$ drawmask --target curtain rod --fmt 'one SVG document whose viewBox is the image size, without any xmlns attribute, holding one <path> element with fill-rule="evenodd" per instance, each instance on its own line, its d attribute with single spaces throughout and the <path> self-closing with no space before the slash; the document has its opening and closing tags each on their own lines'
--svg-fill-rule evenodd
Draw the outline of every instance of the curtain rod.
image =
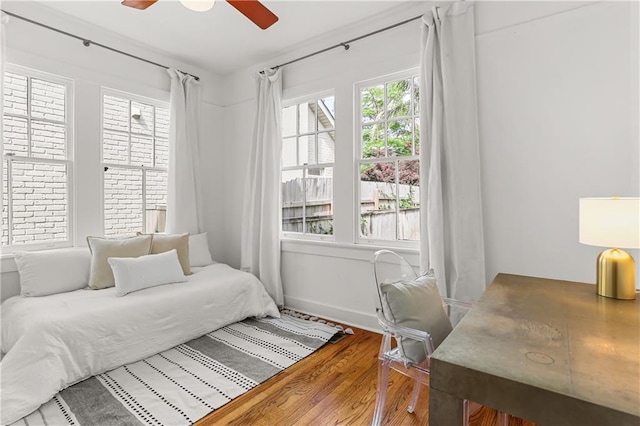
<svg viewBox="0 0 640 426">
<path fill-rule="evenodd" d="M 328 47 L 303 56 L 278 65 L 270 68 L 273 69 L 277 69 L 284 66 L 292 64 L 328 51 L 337 48 L 342 47 L 346 50 L 349 50 L 350 44 L 354 42 L 380 33 L 397 27 L 416 20 L 421 19 L 423 15 L 419 15 L 380 29 L 371 32 L 363 35 Z M 264 73 L 264 71 L 260 71 L 260 73 Z"/>
<path fill-rule="evenodd" d="M 84 46 L 87 47 L 93 45 L 139 60 L 162 68 L 169 69 L 170 67 L 120 50 L 93 41 L 59 29 L 33 20 L 2 9 L 0 11 L 8 15 L 59 33 L 82 41 Z M 195 79 L 199 81 L 199 77 L 188 73 L 183 73 L 191 76 Z"/>
</svg>

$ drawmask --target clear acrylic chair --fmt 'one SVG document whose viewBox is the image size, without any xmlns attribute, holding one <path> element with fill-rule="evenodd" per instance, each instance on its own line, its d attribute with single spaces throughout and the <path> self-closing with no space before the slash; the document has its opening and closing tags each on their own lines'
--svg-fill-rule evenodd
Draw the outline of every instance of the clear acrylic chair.
<svg viewBox="0 0 640 426">
<path fill-rule="evenodd" d="M 418 276 L 412 266 L 402 257 L 390 250 L 380 250 L 375 253 L 372 261 L 376 285 L 376 295 L 375 299 L 377 318 L 384 332 L 378 358 L 378 385 L 372 425 L 377 426 L 381 424 L 390 374 L 392 369 L 414 379 L 414 385 L 409 405 L 407 409 L 409 413 L 413 413 L 417 403 L 422 385 L 429 385 L 429 360 L 437 345 L 430 332 L 402 326 L 393 321 L 394 316 L 390 311 L 390 305 L 385 299 L 384 285 L 398 282 L 415 280 Z M 392 338 L 399 342 L 403 338 L 423 345 L 425 358 L 419 362 L 410 362 L 400 349 L 400 343 L 392 349 Z M 446 314 L 450 316 L 454 311 L 458 313 L 465 312 L 470 308 L 470 304 L 446 298 L 441 298 L 435 291 L 434 295 L 440 299 L 435 302 L 442 305 Z M 463 404 L 463 418 L 466 426 L 469 418 L 469 401 L 465 400 Z M 507 426 L 508 416 L 504 413 L 498 413 L 498 426 Z"/>
</svg>

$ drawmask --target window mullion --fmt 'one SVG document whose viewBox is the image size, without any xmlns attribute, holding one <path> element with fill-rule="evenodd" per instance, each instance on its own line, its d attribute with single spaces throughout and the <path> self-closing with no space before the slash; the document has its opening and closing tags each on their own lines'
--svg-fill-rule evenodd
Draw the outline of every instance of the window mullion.
<svg viewBox="0 0 640 426">
<path fill-rule="evenodd" d="M 64 121 L 49 119 L 44 117 L 40 117 L 34 120 L 37 121 L 45 123 L 63 125 L 68 124 Z M 25 119 L 29 118 L 29 115 L 24 115 L 7 112 L 3 113 L 4 117 L 6 117 L 20 119 Z"/>
<path fill-rule="evenodd" d="M 132 135 L 131 129 L 132 127 L 131 115 L 132 107 L 132 102 L 130 99 L 128 102 L 129 109 L 128 107 L 128 164 L 131 164 L 131 151 L 132 139 L 131 141 Z"/>
<path fill-rule="evenodd" d="M 142 204 L 141 202 L 142 210 L 142 228 L 144 233 L 148 232 L 147 231 L 146 226 L 146 170 L 145 166 L 141 166 L 142 176 Z"/>
<path fill-rule="evenodd" d="M 399 240 L 399 228 L 400 206 L 400 198 L 399 191 L 400 193 L 399 172 L 399 160 L 397 159 L 394 161 L 395 165 L 395 170 L 396 198 L 395 213 L 396 211 L 396 240 Z"/>
<path fill-rule="evenodd" d="M 27 98 L 26 100 L 27 114 L 26 118 L 27 122 L 27 156 L 31 158 L 32 152 L 32 144 L 31 121 L 31 113 L 32 103 L 31 99 L 32 91 L 32 78 L 28 76 L 27 81 Z"/>
<path fill-rule="evenodd" d="M 7 234 L 8 238 L 7 242 L 8 246 L 11 246 L 13 242 L 13 196 L 12 185 L 13 187 L 12 178 L 12 158 L 7 158 L 7 222 Z"/>
<path fill-rule="evenodd" d="M 387 91 L 387 86 L 388 85 L 384 84 L 383 97 L 383 115 L 384 119 L 382 124 L 383 128 L 384 141 L 385 145 L 385 156 L 389 158 L 388 141 L 388 127 L 387 104 L 388 100 Z"/>
<path fill-rule="evenodd" d="M 306 204 L 307 198 L 306 200 L 307 190 L 307 181 L 308 171 L 306 166 L 303 170 L 303 192 L 302 196 L 303 200 L 303 223 L 302 234 L 307 234 L 307 227 Z"/>
<path fill-rule="evenodd" d="M 155 168 L 156 164 L 156 113 L 156 107 L 152 105 L 153 121 L 153 128 L 151 136 L 152 140 L 152 163 Z"/>
</svg>

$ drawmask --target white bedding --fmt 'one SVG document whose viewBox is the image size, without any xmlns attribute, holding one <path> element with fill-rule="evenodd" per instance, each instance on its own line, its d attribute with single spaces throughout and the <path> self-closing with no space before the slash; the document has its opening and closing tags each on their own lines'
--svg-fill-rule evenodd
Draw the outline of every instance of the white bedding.
<svg viewBox="0 0 640 426">
<path fill-rule="evenodd" d="M 1 304 L 2 352 L 6 354 L 0 363 L 1 424 L 6 425 L 23 417 L 36 409 L 65 387 L 89 377 L 144 358 L 250 316 L 280 316 L 276 306 L 260 282 L 253 275 L 233 269 L 225 264 L 216 264 L 196 269 L 186 282 L 159 286 L 132 293 L 124 297 L 115 297 L 115 288 L 100 290 L 81 290 L 42 297 L 13 297 Z"/>
</svg>

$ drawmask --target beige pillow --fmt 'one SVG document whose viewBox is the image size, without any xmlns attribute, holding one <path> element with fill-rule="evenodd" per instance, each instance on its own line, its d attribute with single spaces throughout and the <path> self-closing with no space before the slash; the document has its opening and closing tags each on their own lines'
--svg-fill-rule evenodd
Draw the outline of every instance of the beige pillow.
<svg viewBox="0 0 640 426">
<path fill-rule="evenodd" d="M 89 283 L 89 287 L 94 290 L 107 288 L 115 285 L 114 276 L 111 267 L 108 262 L 108 258 L 113 257 L 137 257 L 149 254 L 151 250 L 152 236 L 150 235 L 139 236 L 124 238 L 115 238 L 87 237 L 87 241 L 92 254 Z"/>
<path fill-rule="evenodd" d="M 189 233 L 185 233 L 183 234 L 151 234 L 153 235 L 151 250 L 151 254 L 157 254 L 167 252 L 173 249 L 177 250 L 178 259 L 182 268 L 184 275 L 191 275 L 189 256 Z"/>
<path fill-rule="evenodd" d="M 444 309 L 433 272 L 429 272 L 411 281 L 402 281 L 381 284 L 380 288 L 382 292 L 383 309 L 386 319 L 398 325 L 429 332 L 436 349 L 452 330 L 452 325 Z M 400 337 L 397 342 L 401 354 L 409 364 L 417 364 L 427 358 L 423 342 L 408 338 Z"/>
</svg>

